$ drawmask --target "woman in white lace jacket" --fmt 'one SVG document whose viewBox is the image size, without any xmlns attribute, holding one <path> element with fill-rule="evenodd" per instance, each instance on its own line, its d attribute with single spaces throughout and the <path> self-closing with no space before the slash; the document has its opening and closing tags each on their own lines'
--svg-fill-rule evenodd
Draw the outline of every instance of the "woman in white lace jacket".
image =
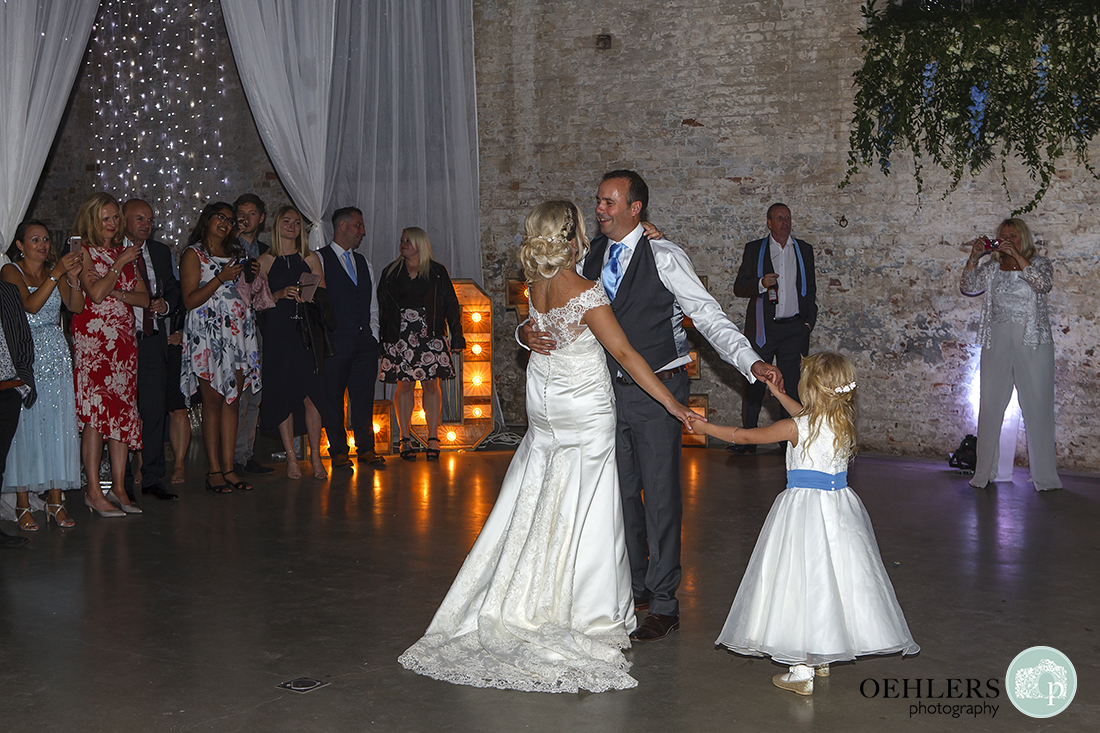
<svg viewBox="0 0 1100 733">
<path fill-rule="evenodd" d="M 1053 285 L 1053 266 L 1050 260 L 1037 254 L 1031 233 L 1025 222 L 1014 217 L 1002 222 L 997 231 L 998 245 L 990 249 L 983 238 L 969 243 L 972 249 L 961 279 L 961 291 L 968 295 L 984 295 L 978 342 L 982 347 L 980 373 L 981 381 L 976 468 L 970 483 L 977 488 L 985 488 L 996 477 L 1000 432 L 1005 410 L 1015 387 L 1025 423 L 1031 479 L 1039 491 L 1063 488 L 1056 469 L 1054 406 L 1054 353 L 1046 298 Z M 992 255 L 984 263 L 978 264 L 986 254 Z"/>
</svg>

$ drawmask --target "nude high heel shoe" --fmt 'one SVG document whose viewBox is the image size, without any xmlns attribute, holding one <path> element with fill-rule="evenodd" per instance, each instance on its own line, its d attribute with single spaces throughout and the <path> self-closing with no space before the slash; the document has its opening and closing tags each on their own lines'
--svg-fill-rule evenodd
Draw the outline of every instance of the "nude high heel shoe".
<svg viewBox="0 0 1100 733">
<path fill-rule="evenodd" d="M 98 509 L 93 506 L 87 496 L 86 494 L 84 497 L 84 504 L 88 507 L 90 512 L 94 512 L 100 516 L 105 518 L 124 517 L 126 516 L 125 512 L 115 509 L 104 511 Z"/>
<path fill-rule="evenodd" d="M 108 491 L 105 496 L 106 499 L 120 510 L 126 514 L 141 514 L 142 510 L 138 507 L 131 504 L 123 504 L 119 498 L 115 495 L 113 491 Z"/>
</svg>

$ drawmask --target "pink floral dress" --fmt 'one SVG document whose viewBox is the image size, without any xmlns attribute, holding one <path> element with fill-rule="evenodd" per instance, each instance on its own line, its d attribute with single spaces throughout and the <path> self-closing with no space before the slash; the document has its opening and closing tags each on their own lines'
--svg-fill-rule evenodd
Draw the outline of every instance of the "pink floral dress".
<svg viewBox="0 0 1100 733">
<path fill-rule="evenodd" d="M 77 412 L 80 422 L 95 429 L 105 438 L 121 441 L 134 450 L 142 449 L 141 430 L 136 398 L 137 348 L 133 307 L 110 295 L 97 305 L 86 294 L 83 312 L 74 315 L 71 324 L 74 348 L 74 380 Z M 104 276 L 122 251 L 122 247 L 86 247 L 94 273 Z M 123 291 L 134 291 L 139 278 L 134 263 L 124 265 L 114 288 Z"/>
</svg>

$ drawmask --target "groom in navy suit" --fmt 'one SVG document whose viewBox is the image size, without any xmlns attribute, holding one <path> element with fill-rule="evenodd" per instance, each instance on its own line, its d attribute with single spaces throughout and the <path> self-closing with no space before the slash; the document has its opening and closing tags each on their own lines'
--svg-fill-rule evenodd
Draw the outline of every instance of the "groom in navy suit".
<svg viewBox="0 0 1100 733">
<path fill-rule="evenodd" d="M 746 243 L 742 261 L 734 285 L 734 295 L 750 299 L 747 310 L 745 332 L 762 361 L 770 363 L 774 360 L 782 374 L 787 394 L 797 402 L 801 360 L 809 352 L 809 336 L 816 323 L 817 314 L 815 269 L 813 247 L 791 236 L 792 221 L 790 208 L 782 203 L 773 203 L 767 211 L 768 237 Z M 747 384 L 742 405 L 744 428 L 756 428 L 766 388 L 762 383 Z M 727 449 L 734 453 L 755 452 L 755 447 L 732 444 Z"/>
<path fill-rule="evenodd" d="M 319 251 L 328 292 L 335 308 L 337 325 L 332 340 L 336 356 L 327 358 L 325 366 L 325 404 L 322 412 L 333 468 L 351 467 L 345 424 L 344 397 L 346 391 L 350 401 L 352 424 L 359 464 L 381 466 L 385 460 L 374 451 L 373 412 L 374 390 L 378 372 L 378 310 L 373 269 L 368 261 L 356 251 L 366 232 L 361 210 L 353 206 L 335 210 L 332 216 L 334 234 L 332 243 Z"/>
</svg>

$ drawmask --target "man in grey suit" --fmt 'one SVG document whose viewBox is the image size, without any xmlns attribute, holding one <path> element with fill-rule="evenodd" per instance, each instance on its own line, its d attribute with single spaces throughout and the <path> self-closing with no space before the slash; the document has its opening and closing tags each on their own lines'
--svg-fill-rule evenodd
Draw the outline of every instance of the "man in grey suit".
<svg viewBox="0 0 1100 733">
<path fill-rule="evenodd" d="M 664 239 L 649 240 L 641 224 L 648 201 L 648 187 L 639 174 L 629 170 L 613 170 L 604 176 L 597 193 L 596 218 L 602 234 L 594 239 L 586 259 L 578 266 L 584 277 L 602 282 L 612 302 L 612 308 L 631 344 L 679 401 L 686 404 L 689 396 L 689 345 L 682 324 L 685 314 L 725 360 L 739 369 L 753 383 L 758 377 L 782 385 L 779 369 L 760 361 L 747 339 L 729 320 L 703 286 L 684 250 Z M 680 561 L 682 505 L 680 474 L 682 437 L 681 424 L 648 395 L 609 356 L 608 363 L 614 387 L 618 415 L 616 455 L 622 495 L 627 551 L 630 564 L 636 611 L 647 611 L 647 616 L 630 636 L 635 641 L 657 641 L 679 627 L 679 605 L 675 593 L 682 574 Z M 546 333 L 534 332 L 529 324 L 524 330 L 530 348 L 545 353 L 555 346 Z"/>
</svg>

